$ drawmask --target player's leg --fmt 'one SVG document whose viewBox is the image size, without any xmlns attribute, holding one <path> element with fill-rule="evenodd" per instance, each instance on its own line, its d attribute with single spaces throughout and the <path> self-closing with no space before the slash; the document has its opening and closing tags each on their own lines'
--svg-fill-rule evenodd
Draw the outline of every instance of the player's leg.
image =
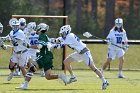
<svg viewBox="0 0 140 93">
<path fill-rule="evenodd" d="M 20 67 L 19 68 L 18 63 L 15 67 L 14 74 L 14 76 L 21 76 Z"/>
<path fill-rule="evenodd" d="M 68 82 L 68 84 L 73 82 L 77 81 L 76 77 L 73 71 L 72 70 L 71 62 L 73 62 L 76 58 L 74 60 L 74 57 L 78 57 L 76 53 L 73 53 L 67 57 L 64 61 L 64 64 L 66 68 L 67 71 L 68 69 L 68 73 L 69 72 L 71 77 L 70 78 Z"/>
<path fill-rule="evenodd" d="M 32 66 L 30 66 L 28 71 L 25 77 L 25 81 L 24 82 L 21 86 L 15 88 L 26 90 L 25 89 L 29 88 L 28 87 L 28 84 L 30 81 L 32 77 L 34 72 L 37 70 L 38 66 L 38 64 L 36 63 L 32 64 L 30 65 Z"/>
<path fill-rule="evenodd" d="M 14 69 L 16 65 L 16 63 L 15 63 L 11 60 L 12 58 L 10 60 L 9 67 L 10 71 L 11 71 L 8 77 L 7 78 L 8 82 L 9 81 L 13 78 L 14 74 Z"/>
<path fill-rule="evenodd" d="M 112 60 L 111 58 L 107 58 L 107 59 L 103 64 L 101 69 L 101 73 L 103 73 L 104 69 L 105 70 Z"/>
<path fill-rule="evenodd" d="M 125 76 L 123 76 L 122 71 L 124 60 L 124 52 L 125 51 L 121 50 L 117 52 L 120 52 L 118 54 L 119 60 L 119 62 L 120 60 L 119 65 L 118 78 L 125 78 Z"/>
<path fill-rule="evenodd" d="M 83 55 L 84 60 L 86 63 L 91 69 L 92 70 L 100 77 L 103 83 L 102 88 L 102 90 L 106 89 L 106 88 L 109 84 L 109 82 L 105 79 L 100 70 L 96 67 L 94 63 L 91 55 L 89 51 L 84 54 Z"/>
</svg>

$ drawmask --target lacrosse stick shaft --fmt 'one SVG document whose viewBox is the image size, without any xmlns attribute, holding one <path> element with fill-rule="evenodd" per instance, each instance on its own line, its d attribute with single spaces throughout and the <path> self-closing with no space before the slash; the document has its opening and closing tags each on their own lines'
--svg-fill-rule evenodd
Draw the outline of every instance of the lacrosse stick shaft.
<svg viewBox="0 0 140 93">
<path fill-rule="evenodd" d="M 94 37 L 94 38 L 102 40 L 102 41 L 107 43 L 107 41 L 106 40 L 99 37 L 95 36 L 88 32 L 84 32 L 90 34 L 89 38 L 90 37 Z M 110 44 L 119 48 L 122 48 L 124 51 L 125 48 L 117 45 L 113 43 Z"/>
</svg>

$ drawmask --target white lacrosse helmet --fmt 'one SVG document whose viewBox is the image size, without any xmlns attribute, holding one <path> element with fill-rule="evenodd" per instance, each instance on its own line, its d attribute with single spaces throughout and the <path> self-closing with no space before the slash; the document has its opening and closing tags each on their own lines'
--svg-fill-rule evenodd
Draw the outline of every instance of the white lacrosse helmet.
<svg viewBox="0 0 140 93">
<path fill-rule="evenodd" d="M 15 21 L 19 21 L 15 18 L 13 18 L 9 20 L 9 24 L 12 29 L 12 22 Z"/>
<path fill-rule="evenodd" d="M 37 25 L 37 32 L 43 31 L 44 30 L 48 31 L 49 27 L 48 25 L 44 23 L 39 23 L 41 24 Z"/>
<path fill-rule="evenodd" d="M 27 24 L 27 28 L 29 31 L 30 32 L 35 32 L 36 27 L 36 23 L 35 22 L 31 22 Z"/>
<path fill-rule="evenodd" d="M 65 36 L 71 32 L 71 28 L 70 25 L 65 25 L 61 27 L 59 33 L 60 36 L 63 37 L 67 37 Z"/>
<path fill-rule="evenodd" d="M 19 20 L 20 24 L 20 28 L 23 29 L 25 28 L 26 24 L 26 19 L 24 18 L 20 18 Z"/>
<path fill-rule="evenodd" d="M 12 27 L 13 31 L 17 31 L 19 28 L 20 23 L 19 22 L 18 20 L 15 20 L 11 22 Z"/>
<path fill-rule="evenodd" d="M 117 18 L 115 21 L 115 25 L 119 28 L 123 26 L 123 19 L 121 18 Z"/>
<path fill-rule="evenodd" d="M 0 23 L 0 35 L 3 31 L 3 26 L 1 22 Z"/>
</svg>

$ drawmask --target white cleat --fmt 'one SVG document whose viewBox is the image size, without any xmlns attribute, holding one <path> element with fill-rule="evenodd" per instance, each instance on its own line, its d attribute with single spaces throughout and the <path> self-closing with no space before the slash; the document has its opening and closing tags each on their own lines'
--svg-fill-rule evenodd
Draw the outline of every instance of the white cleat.
<svg viewBox="0 0 140 93">
<path fill-rule="evenodd" d="M 104 84 L 103 82 L 102 89 L 103 90 L 104 90 L 108 87 L 106 86 L 109 86 L 109 82 L 107 80 Z"/>
<path fill-rule="evenodd" d="M 13 72 L 11 72 L 8 77 L 7 80 L 10 81 L 13 77 L 14 76 Z"/>
<path fill-rule="evenodd" d="M 24 84 L 23 84 L 20 86 L 15 88 L 18 89 L 26 90 L 28 86 Z"/>
<path fill-rule="evenodd" d="M 65 74 L 61 74 L 60 77 L 61 81 L 62 79 L 65 84 L 66 85 L 67 85 L 67 81 L 68 82 Z"/>
<path fill-rule="evenodd" d="M 73 83 L 71 82 L 76 82 L 77 80 L 75 76 L 74 78 L 70 78 L 68 84 Z"/>
</svg>

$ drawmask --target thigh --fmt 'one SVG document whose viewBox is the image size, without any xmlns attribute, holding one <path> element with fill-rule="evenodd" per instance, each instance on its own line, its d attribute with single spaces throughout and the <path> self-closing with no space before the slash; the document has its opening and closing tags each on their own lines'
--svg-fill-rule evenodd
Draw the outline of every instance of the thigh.
<svg viewBox="0 0 140 93">
<path fill-rule="evenodd" d="M 89 51 L 85 53 L 82 55 L 82 57 L 85 63 L 89 66 L 92 64 L 93 64 L 93 59 L 90 52 Z"/>
<path fill-rule="evenodd" d="M 79 62 L 83 61 L 83 54 L 80 54 L 76 52 L 73 53 L 68 56 L 68 58 L 71 58 L 76 61 Z"/>
<path fill-rule="evenodd" d="M 10 61 L 13 63 L 18 63 L 18 55 L 17 54 L 13 52 L 12 57 L 11 55 Z"/>
<path fill-rule="evenodd" d="M 117 57 L 119 58 L 123 57 L 125 53 L 124 50 L 120 49 L 122 50 L 118 50 L 117 53 Z"/>
<path fill-rule="evenodd" d="M 116 55 L 116 50 L 111 50 L 110 48 L 108 51 L 108 57 L 107 58 L 115 59 Z"/>
<path fill-rule="evenodd" d="M 29 59 L 28 53 L 26 51 L 25 53 L 19 54 L 18 55 L 18 60 L 19 58 L 18 63 L 20 67 L 25 67 L 26 66 Z"/>
</svg>

